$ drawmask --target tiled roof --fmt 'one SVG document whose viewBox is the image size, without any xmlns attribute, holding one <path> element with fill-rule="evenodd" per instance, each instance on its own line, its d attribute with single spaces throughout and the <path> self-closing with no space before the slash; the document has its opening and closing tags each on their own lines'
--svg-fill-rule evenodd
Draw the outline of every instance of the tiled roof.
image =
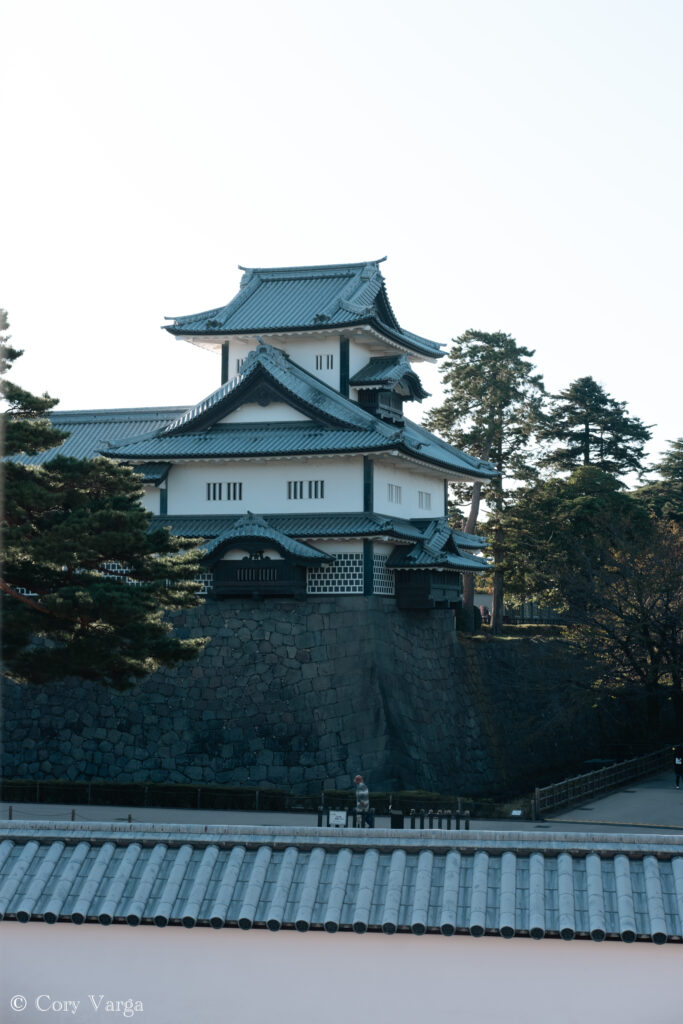
<svg viewBox="0 0 683 1024">
<path fill-rule="evenodd" d="M 214 537 L 209 540 L 202 546 L 205 554 L 210 555 L 222 548 L 228 546 L 232 541 L 242 539 L 253 539 L 274 543 L 280 550 L 308 563 L 317 563 L 334 561 L 334 557 L 319 551 L 291 537 L 270 525 L 262 517 L 249 513 L 245 516 L 237 517 Z"/>
<path fill-rule="evenodd" d="M 57 428 L 71 433 L 59 446 L 32 456 L 20 456 L 15 460 L 27 464 L 38 465 L 50 461 L 57 455 L 86 459 L 98 456 L 105 445 L 109 443 L 117 444 L 128 439 L 166 427 L 186 411 L 186 406 L 165 408 L 146 408 L 63 411 L 51 412 L 47 418 Z"/>
<path fill-rule="evenodd" d="M 489 546 L 489 542 L 483 537 L 479 535 L 467 533 L 463 531 L 452 529 L 452 533 L 455 541 L 459 548 L 468 548 L 480 550 Z"/>
<path fill-rule="evenodd" d="M 436 463 L 455 468 L 456 461 L 462 468 L 462 472 L 466 474 L 489 479 L 498 475 L 495 466 L 491 463 L 468 454 L 456 448 L 430 432 L 420 425 L 406 419 L 404 429 L 405 436 L 413 447 L 425 458 Z"/>
<path fill-rule="evenodd" d="M 399 356 L 374 357 L 350 379 L 349 384 L 357 388 L 392 388 L 401 383 L 409 390 L 410 400 L 420 401 L 430 395 L 424 389 L 418 376 L 412 368 L 408 358 L 404 355 Z"/>
<path fill-rule="evenodd" d="M 420 540 L 411 548 L 396 549 L 388 559 L 387 566 L 396 569 L 423 569 L 427 568 L 448 569 L 459 571 L 479 571 L 492 567 L 485 559 L 460 552 L 454 533 L 445 518 L 431 521 L 427 526 Z"/>
<path fill-rule="evenodd" d="M 303 267 L 246 269 L 237 295 L 227 305 L 197 314 L 175 317 L 172 325 L 165 328 L 173 334 L 210 335 L 250 334 L 300 330 L 316 330 L 366 324 L 373 327 L 388 338 L 415 353 L 433 357 L 442 356 L 441 345 L 401 329 L 389 301 L 378 260 L 364 263 Z"/>
<path fill-rule="evenodd" d="M 636 840 L 605 835 L 513 832 L 458 832 L 256 827 L 18 823 L 0 824 L 0 917 L 10 920 L 107 924 L 197 926 L 309 930 L 367 932 L 548 938 L 665 942 L 683 939 L 683 837 L 639 836 Z"/>
<path fill-rule="evenodd" d="M 463 453 L 409 420 L 399 429 L 383 422 L 300 367 L 275 347 L 261 343 L 248 356 L 240 373 L 170 424 L 147 435 L 102 448 L 103 453 L 121 459 L 150 459 L 156 461 L 191 458 L 220 458 L 271 455 L 390 451 L 397 450 L 413 458 L 430 462 L 451 471 L 457 477 L 489 478 L 497 473 L 491 464 Z M 312 417 L 312 422 L 225 424 L 219 422 L 231 408 L 250 397 L 250 389 L 266 384 L 274 397 L 277 393 Z"/>
<path fill-rule="evenodd" d="M 489 542 L 482 536 L 451 528 L 451 533 L 454 541 L 460 549 L 470 549 L 481 550 L 489 547 Z M 430 518 L 415 518 L 411 520 L 422 532 L 434 521 Z"/>
<path fill-rule="evenodd" d="M 165 463 L 157 463 L 149 462 L 135 467 L 137 472 L 141 474 L 145 483 L 156 485 L 160 485 L 166 478 L 170 469 L 171 464 L 167 462 Z"/>
<path fill-rule="evenodd" d="M 338 428 L 307 422 L 261 423 L 218 425 L 208 429 L 173 435 L 151 435 L 103 449 L 104 454 L 123 459 L 237 458 L 247 456 L 346 453 L 379 451 L 387 448 L 387 438 L 378 431 Z"/>
<path fill-rule="evenodd" d="M 374 513 L 359 512 L 355 513 L 326 513 L 265 515 L 264 519 L 271 527 L 292 537 L 303 538 L 348 537 L 370 537 L 385 536 L 413 542 L 422 536 L 422 532 L 409 521 Z M 168 527 L 176 536 L 211 538 L 216 537 L 232 523 L 238 520 L 240 516 L 214 515 L 210 516 L 155 516 L 151 524 L 154 529 Z"/>
</svg>

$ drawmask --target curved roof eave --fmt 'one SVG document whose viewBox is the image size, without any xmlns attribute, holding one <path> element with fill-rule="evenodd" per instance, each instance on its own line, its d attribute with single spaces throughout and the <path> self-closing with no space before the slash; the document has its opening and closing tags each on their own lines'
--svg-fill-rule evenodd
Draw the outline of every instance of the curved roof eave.
<svg viewBox="0 0 683 1024">
<path fill-rule="evenodd" d="M 224 337 L 317 332 L 328 330 L 341 330 L 353 328 L 370 327 L 390 341 L 418 354 L 437 359 L 444 355 L 445 344 L 436 342 L 408 332 L 401 328 L 396 329 L 373 317 L 356 318 L 303 324 L 297 323 L 277 325 L 266 325 L 235 328 L 221 328 L 211 329 L 174 325 L 162 325 L 162 329 L 175 336 L 206 337 Z"/>
</svg>

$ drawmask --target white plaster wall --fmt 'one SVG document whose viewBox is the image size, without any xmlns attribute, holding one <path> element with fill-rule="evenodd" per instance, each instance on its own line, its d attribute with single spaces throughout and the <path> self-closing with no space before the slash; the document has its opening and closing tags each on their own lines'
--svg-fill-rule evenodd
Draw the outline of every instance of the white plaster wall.
<svg viewBox="0 0 683 1024">
<path fill-rule="evenodd" d="M 374 465 L 374 512 L 389 514 L 406 518 L 437 518 L 445 514 L 443 478 L 423 472 L 411 470 L 409 462 L 404 464 L 376 458 Z M 388 483 L 401 485 L 402 491 L 402 504 L 388 502 Z M 425 491 L 431 494 L 431 509 L 423 509 L 419 507 L 418 491 Z"/>
<path fill-rule="evenodd" d="M 373 554 L 378 555 L 388 555 L 394 551 L 396 545 L 392 543 L 387 543 L 375 540 L 373 542 Z"/>
<path fill-rule="evenodd" d="M 362 554 L 363 550 L 363 545 L 362 541 L 354 540 L 346 542 L 339 540 L 314 540 L 311 543 L 316 549 L 329 554 Z"/>
<path fill-rule="evenodd" d="M 228 551 L 223 555 L 221 560 L 228 561 L 241 561 L 245 558 L 252 558 L 254 553 L 244 550 L 235 548 Z M 283 560 L 282 555 L 275 549 L 264 549 L 262 553 L 263 557 L 273 560 Z"/>
<path fill-rule="evenodd" d="M 233 338 L 229 338 L 228 379 L 238 375 L 237 364 L 238 359 L 244 359 L 249 353 L 257 347 L 256 337 L 248 342 L 239 341 Z"/>
<path fill-rule="evenodd" d="M 371 357 L 390 355 L 400 356 L 401 350 L 388 345 L 383 345 L 377 339 L 373 339 L 374 343 L 370 344 L 370 336 L 368 336 L 368 341 L 360 341 L 356 338 L 351 338 L 349 349 L 349 376 L 352 377 L 367 364 Z"/>
<path fill-rule="evenodd" d="M 143 490 L 143 494 L 141 498 L 141 503 L 145 509 L 155 515 L 160 514 L 160 495 L 159 488 L 145 483 Z"/>
<path fill-rule="evenodd" d="M 273 402 L 265 406 L 255 403 L 246 403 L 240 406 L 219 421 L 221 423 L 253 423 L 310 421 L 309 417 L 285 403 Z"/>
<path fill-rule="evenodd" d="M 260 514 L 277 513 L 349 512 L 363 510 L 363 479 L 362 456 L 346 459 L 286 459 L 257 462 L 250 461 L 197 462 L 173 465 L 168 476 L 168 515 L 237 514 L 249 511 Z M 325 481 L 325 499 L 287 499 L 287 481 L 292 480 L 321 480 Z M 206 482 L 239 482 L 243 482 L 242 501 L 209 501 L 206 497 Z"/>
<path fill-rule="evenodd" d="M 295 363 L 339 392 L 340 349 L 339 342 L 340 334 L 327 336 L 318 336 L 314 335 L 282 339 L 278 340 L 277 346 L 287 352 Z M 324 365 L 322 370 L 316 370 L 315 355 L 322 355 L 324 364 L 326 355 L 331 355 L 333 359 L 333 369 L 327 370 Z"/>
<path fill-rule="evenodd" d="M 106 1024 L 124 1019 L 121 1013 L 94 1011 L 87 996 L 140 1000 L 145 1008 L 130 1018 L 146 1024 L 182 1024 L 226 1021 L 235 1024 L 321 1024 L 417 1024 L 422 1021 L 456 1021 L 491 1024 L 681 1024 L 681 945 L 608 942 L 455 937 L 308 932 L 253 930 L 193 928 L 115 925 L 111 926 L 4 922 L 0 926 L 0 1020 L 5 1024 L 34 1024 L 65 1020 Z M 75 1013 L 36 1010 L 35 1000 L 40 996 L 79 1003 Z M 22 995 L 28 1004 L 21 1013 L 11 1010 L 10 999 Z"/>
</svg>

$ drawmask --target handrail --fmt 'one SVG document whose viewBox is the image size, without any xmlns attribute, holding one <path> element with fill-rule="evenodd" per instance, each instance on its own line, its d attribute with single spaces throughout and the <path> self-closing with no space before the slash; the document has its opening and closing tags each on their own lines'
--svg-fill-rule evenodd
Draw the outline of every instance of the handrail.
<svg viewBox="0 0 683 1024">
<path fill-rule="evenodd" d="M 537 818 L 543 817 L 544 813 L 612 791 L 625 782 L 651 774 L 667 767 L 671 758 L 671 747 L 667 746 L 645 755 L 620 762 L 603 768 L 566 779 L 552 785 L 534 789 L 534 811 Z"/>
</svg>

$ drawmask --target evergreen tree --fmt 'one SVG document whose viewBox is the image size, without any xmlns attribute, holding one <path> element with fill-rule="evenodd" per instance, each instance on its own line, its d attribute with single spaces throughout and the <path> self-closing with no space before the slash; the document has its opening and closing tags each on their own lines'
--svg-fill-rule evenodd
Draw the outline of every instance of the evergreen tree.
<svg viewBox="0 0 683 1024">
<path fill-rule="evenodd" d="M 543 460 L 544 464 L 561 471 L 571 471 L 581 465 L 591 465 L 619 477 L 631 471 L 641 473 L 644 446 L 651 436 L 650 430 L 636 417 L 628 416 L 625 403 L 616 401 L 591 377 L 583 377 L 572 382 L 569 387 L 554 397 L 539 437 L 549 442 L 551 449 Z"/>
<path fill-rule="evenodd" d="M 2 388 L 6 403 L 4 418 L 5 449 L 9 457 L 4 466 L 4 506 L 1 523 L 4 558 L 0 588 L 2 600 L 4 673 L 22 683 L 43 683 L 73 675 L 98 681 L 121 690 L 156 668 L 196 657 L 206 640 L 176 638 L 163 613 L 199 604 L 194 578 L 199 570 L 196 543 L 172 537 L 167 531 L 149 532 L 150 516 L 140 504 L 141 480 L 132 470 L 102 458 L 86 461 L 56 455 L 36 465 L 20 461 L 22 456 L 32 456 L 58 445 L 66 435 L 52 427 L 44 415 L 58 403 L 47 395 L 37 397 L 5 379 Z M 11 347 L 5 334 L 0 341 L 0 358 L 4 370 L 22 353 Z M 123 567 L 120 573 L 105 571 L 108 562 Z M 7 330 L 6 314 L 0 323 Z"/>
<path fill-rule="evenodd" d="M 555 478 L 539 482 L 518 492 L 515 502 L 509 505 L 502 516 L 506 539 L 505 567 L 508 590 L 521 601 L 534 600 L 557 611 L 567 613 L 570 621 L 582 620 L 591 614 L 613 558 L 612 552 L 646 544 L 652 529 L 651 517 L 621 487 L 614 477 L 592 466 L 576 469 L 569 478 Z"/>
<path fill-rule="evenodd" d="M 670 698 L 674 712 L 676 735 L 680 737 L 683 726 L 683 674 L 681 670 L 683 647 L 683 536 L 679 525 L 671 521 L 655 521 L 648 535 L 611 549 L 603 572 L 597 579 L 591 602 L 591 614 L 574 626 L 572 640 L 596 666 L 600 685 L 618 699 L 635 697 L 645 698 L 647 735 L 651 742 L 656 742 L 660 727 L 660 711 Z"/>
<path fill-rule="evenodd" d="M 507 586 L 521 601 L 531 599 L 564 613 L 572 644 L 595 666 L 598 686 L 618 700 L 645 699 L 648 735 L 655 740 L 662 703 L 671 696 L 679 731 L 683 726 L 683 684 L 681 672 L 683 549 L 680 528 L 676 522 L 654 520 L 644 505 L 622 489 L 614 477 L 592 466 L 578 468 L 568 479 L 558 478 L 543 481 L 522 490 L 504 514 Z"/>
<path fill-rule="evenodd" d="M 671 448 L 664 453 L 661 461 L 653 467 L 653 472 L 657 472 L 661 479 L 648 483 L 634 492 L 634 497 L 646 507 L 652 514 L 661 519 L 669 519 L 683 524 L 683 438 L 668 442 Z"/>
<path fill-rule="evenodd" d="M 506 501 L 506 479 L 528 480 L 534 473 L 528 453 L 529 444 L 540 415 L 544 392 L 542 376 L 533 372 L 533 351 L 520 345 L 510 335 L 469 330 L 456 339 L 441 368 L 446 397 L 442 405 L 429 412 L 425 418 L 425 425 L 453 444 L 483 459 L 493 462 L 500 475 L 490 482 L 474 484 L 471 491 L 471 504 L 466 530 L 475 532 L 481 499 L 486 501 L 491 511 L 490 528 L 492 532 L 494 562 L 492 631 L 501 632 L 503 613 L 503 578 L 502 561 L 504 537 L 501 517 Z M 472 620 L 473 582 L 471 574 L 465 574 L 464 605 Z M 464 498 L 463 489 L 458 489 L 455 497 Z"/>
</svg>

